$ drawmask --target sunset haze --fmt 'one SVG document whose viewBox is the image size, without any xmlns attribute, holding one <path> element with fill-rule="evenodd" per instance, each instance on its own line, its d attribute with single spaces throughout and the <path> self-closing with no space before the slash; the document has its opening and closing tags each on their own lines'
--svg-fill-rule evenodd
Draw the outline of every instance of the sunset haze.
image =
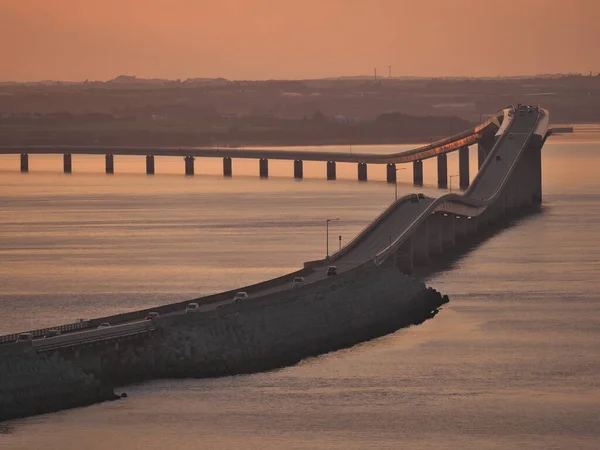
<svg viewBox="0 0 600 450">
<path fill-rule="evenodd" d="M 68 80 L 106 80 L 122 74 L 159 78 L 222 77 L 231 79 L 308 78 L 371 74 L 374 67 L 385 77 L 391 64 L 394 76 L 501 76 L 600 71 L 597 44 L 600 40 L 600 4 L 591 0 L 557 1 L 534 0 L 526 1 L 483 2 L 474 0 L 439 1 L 365 0 L 216 0 L 107 0 L 100 2 L 85 0 L 0 0 L 0 53 L 2 57 L 1 81 Z"/>
</svg>

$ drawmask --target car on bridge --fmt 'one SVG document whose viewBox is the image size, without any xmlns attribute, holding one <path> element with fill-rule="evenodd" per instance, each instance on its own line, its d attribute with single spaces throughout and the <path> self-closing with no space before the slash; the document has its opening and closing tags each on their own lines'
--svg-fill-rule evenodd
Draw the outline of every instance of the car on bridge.
<svg viewBox="0 0 600 450">
<path fill-rule="evenodd" d="M 248 296 L 247 292 L 239 291 L 241 292 L 236 293 L 233 300 L 236 302 L 242 301 L 248 299 L 249 296 Z"/>
<path fill-rule="evenodd" d="M 326 272 L 326 274 L 329 278 L 329 276 L 333 276 L 337 275 L 337 267 L 335 266 L 328 266 Z"/>
<path fill-rule="evenodd" d="M 20 333 L 17 338 L 16 342 L 23 342 L 32 341 L 33 339 L 33 334 L 28 332 L 26 333 Z"/>
<path fill-rule="evenodd" d="M 158 318 L 159 317 L 159 313 L 157 312 L 150 312 L 146 315 L 145 320 L 154 320 Z"/>
<path fill-rule="evenodd" d="M 200 309 L 198 303 L 192 302 L 187 305 L 185 311 L 186 314 L 190 313 L 194 313 L 199 311 Z"/>
<path fill-rule="evenodd" d="M 106 322 L 105 323 L 101 323 L 97 328 L 98 330 L 103 329 L 111 328 L 111 327 L 110 323 Z"/>
<path fill-rule="evenodd" d="M 56 329 L 53 329 L 49 330 L 45 333 L 44 338 L 50 338 L 55 337 L 60 335 L 62 333 L 58 330 Z"/>
<path fill-rule="evenodd" d="M 294 277 L 292 281 L 292 285 L 294 289 L 295 288 L 302 287 L 304 284 L 304 277 Z"/>
</svg>

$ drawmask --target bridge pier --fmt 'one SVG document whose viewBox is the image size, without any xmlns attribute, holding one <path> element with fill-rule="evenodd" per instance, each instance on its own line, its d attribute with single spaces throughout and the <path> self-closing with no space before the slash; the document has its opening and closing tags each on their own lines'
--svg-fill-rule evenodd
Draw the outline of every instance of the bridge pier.
<svg viewBox="0 0 600 450">
<path fill-rule="evenodd" d="M 358 180 L 361 181 L 367 181 L 367 164 L 363 162 L 359 162 L 361 163 L 358 163 Z"/>
<path fill-rule="evenodd" d="M 467 223 L 468 219 L 463 216 L 454 216 L 455 236 L 455 242 L 463 240 L 467 237 Z"/>
<path fill-rule="evenodd" d="M 70 153 L 67 153 L 63 154 L 63 173 L 68 174 L 72 173 L 72 156 Z"/>
<path fill-rule="evenodd" d="M 232 161 L 231 157 L 224 157 L 223 160 L 223 176 L 226 177 L 231 177 L 232 175 Z"/>
<path fill-rule="evenodd" d="M 303 161 L 301 160 L 294 160 L 294 178 L 297 179 L 302 179 L 303 177 Z"/>
<path fill-rule="evenodd" d="M 427 265 L 429 262 L 429 246 L 428 237 L 429 239 L 428 222 L 430 221 L 426 221 L 420 225 L 412 237 L 413 255 L 413 265 Z"/>
<path fill-rule="evenodd" d="M 439 213 L 434 213 L 427 219 L 428 225 L 427 224 L 428 238 L 428 251 L 429 255 L 435 255 L 443 253 L 442 236 L 442 219 Z"/>
<path fill-rule="evenodd" d="M 28 154 L 24 153 L 23 152 L 20 156 L 20 171 L 23 173 L 27 173 L 29 170 L 29 159 Z"/>
<path fill-rule="evenodd" d="M 476 217 L 467 217 L 466 220 L 466 232 L 467 236 L 476 236 L 478 232 L 479 226 L 479 219 Z"/>
<path fill-rule="evenodd" d="M 147 175 L 151 175 L 155 174 L 155 166 L 154 155 L 147 155 L 146 158 L 146 173 Z"/>
<path fill-rule="evenodd" d="M 461 189 L 465 189 L 469 187 L 470 181 L 469 153 L 469 146 L 462 146 L 459 150 L 459 185 Z"/>
<path fill-rule="evenodd" d="M 396 183 L 397 179 L 397 177 L 396 164 L 394 164 L 388 163 L 386 167 L 387 181 L 387 183 Z"/>
<path fill-rule="evenodd" d="M 413 184 L 416 186 L 422 186 L 423 184 L 423 164 L 422 160 L 416 160 L 418 161 L 413 161 Z"/>
<path fill-rule="evenodd" d="M 195 172 L 195 169 L 194 164 L 195 158 L 192 156 L 187 156 L 184 158 L 185 166 L 185 175 L 188 176 L 193 176 Z"/>
<path fill-rule="evenodd" d="M 106 154 L 105 157 L 105 173 L 108 174 L 114 174 L 114 155 L 112 154 Z"/>
<path fill-rule="evenodd" d="M 450 214 L 444 213 L 442 215 L 442 247 L 445 252 L 453 249 L 456 243 L 455 220 L 454 216 Z"/>
<path fill-rule="evenodd" d="M 394 255 L 394 264 L 402 273 L 409 274 L 413 272 L 414 263 L 413 256 L 413 240 L 411 236 L 404 242 L 399 247 Z"/>
<path fill-rule="evenodd" d="M 327 180 L 336 180 L 336 162 L 334 161 L 327 161 L 326 168 L 327 176 Z"/>
<path fill-rule="evenodd" d="M 269 174 L 268 167 L 268 159 L 264 158 L 260 158 L 259 161 L 259 174 L 260 178 L 268 178 L 268 172 Z"/>
<path fill-rule="evenodd" d="M 441 154 L 437 156 L 437 168 L 438 184 L 438 188 L 447 188 L 448 184 L 447 161 L 447 154 Z"/>
</svg>

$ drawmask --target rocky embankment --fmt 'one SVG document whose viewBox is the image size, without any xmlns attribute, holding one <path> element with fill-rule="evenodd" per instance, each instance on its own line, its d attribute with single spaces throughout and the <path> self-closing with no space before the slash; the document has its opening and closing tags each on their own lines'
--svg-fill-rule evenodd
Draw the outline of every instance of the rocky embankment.
<svg viewBox="0 0 600 450">
<path fill-rule="evenodd" d="M 151 378 L 180 377 L 207 377 L 257 372 L 294 364 L 304 358 L 325 353 L 384 335 L 406 326 L 419 323 L 434 316 L 438 307 L 449 300 L 417 279 L 402 274 L 394 268 L 380 269 L 358 274 L 346 274 L 312 285 L 263 298 L 222 306 L 212 313 L 200 315 L 193 314 L 164 317 L 155 322 L 159 331 L 149 340 L 142 344 L 123 346 L 108 359 L 103 360 L 103 373 L 97 375 L 110 383 L 125 383 Z"/>
<path fill-rule="evenodd" d="M 85 373 L 60 357 L 57 352 L 51 355 L 37 354 L 28 342 L 20 344 L 11 344 L 0 347 L 0 421 L 23 417 L 91 404 L 116 398 L 112 389 L 104 386 L 93 375 Z"/>
<path fill-rule="evenodd" d="M 36 353 L 29 343 L 0 346 L 0 421 L 95 403 L 116 398 L 110 386 L 158 378 L 183 377 L 210 377 L 263 371 L 294 364 L 304 358 L 325 353 L 374 338 L 431 318 L 448 299 L 415 278 L 404 275 L 394 268 L 380 268 L 367 271 L 353 271 L 296 289 L 222 306 L 209 313 L 165 316 L 155 321 L 156 331 L 149 336 L 100 343 L 96 345 L 64 350 L 50 354 Z"/>
</svg>

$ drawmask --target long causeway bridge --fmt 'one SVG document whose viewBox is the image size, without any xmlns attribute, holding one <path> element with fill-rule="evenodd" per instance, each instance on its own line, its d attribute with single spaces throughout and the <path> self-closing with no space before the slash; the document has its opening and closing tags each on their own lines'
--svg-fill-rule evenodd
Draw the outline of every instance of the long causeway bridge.
<svg viewBox="0 0 600 450">
<path fill-rule="evenodd" d="M 297 151 L 217 149 L 127 148 L 87 147 L 83 148 L 59 147 L 1 147 L 0 153 L 21 155 L 22 171 L 28 170 L 28 154 L 43 153 L 61 153 L 65 155 L 65 171 L 70 171 L 71 154 L 106 154 L 107 172 L 112 168 L 113 155 L 146 155 L 148 173 L 153 173 L 153 156 L 184 156 L 186 163 L 186 173 L 193 174 L 193 159 L 199 157 L 223 157 L 224 176 L 231 175 L 231 158 L 254 158 L 259 160 L 260 175 L 268 175 L 268 159 L 294 160 L 294 176 L 302 178 L 302 160 L 327 161 L 327 178 L 335 179 L 335 162 L 356 162 L 358 166 L 358 179 L 367 179 L 367 164 L 387 164 L 388 182 L 396 182 L 396 164 L 412 163 L 415 185 L 423 182 L 422 160 L 435 157 L 438 163 L 438 185 L 445 186 L 447 178 L 447 152 L 459 151 L 460 186 L 467 189 L 461 193 L 453 193 L 434 198 L 413 194 L 398 199 L 348 244 L 338 252 L 325 259 L 305 263 L 302 269 L 275 279 L 194 300 L 200 305 L 200 314 L 231 303 L 236 291 L 246 291 L 250 297 L 247 301 L 251 303 L 253 299 L 277 295 L 292 289 L 292 278 L 303 276 L 305 286 L 325 281 L 327 266 L 336 265 L 338 273 L 357 272 L 391 265 L 408 274 L 418 266 L 426 266 L 441 256 L 451 255 L 458 243 L 474 239 L 484 228 L 520 211 L 539 207 L 542 201 L 541 149 L 550 133 L 548 112 L 536 106 L 518 105 L 504 108 L 485 122 L 467 131 L 429 145 L 400 153 L 382 155 Z M 126 339 L 154 332 L 154 321 L 143 320 L 149 311 L 160 312 L 157 322 L 166 316 L 183 314 L 188 301 L 61 326 L 62 335 L 43 339 L 46 330 L 34 330 L 31 344 L 39 352 L 47 352 L 68 347 L 74 348 Z M 477 143 L 479 170 L 473 181 L 469 180 L 469 146 Z M 0 344 L 9 345 L 17 340 L 18 334 L 0 336 Z M 96 329 L 102 322 L 110 322 L 111 328 Z"/>
</svg>

